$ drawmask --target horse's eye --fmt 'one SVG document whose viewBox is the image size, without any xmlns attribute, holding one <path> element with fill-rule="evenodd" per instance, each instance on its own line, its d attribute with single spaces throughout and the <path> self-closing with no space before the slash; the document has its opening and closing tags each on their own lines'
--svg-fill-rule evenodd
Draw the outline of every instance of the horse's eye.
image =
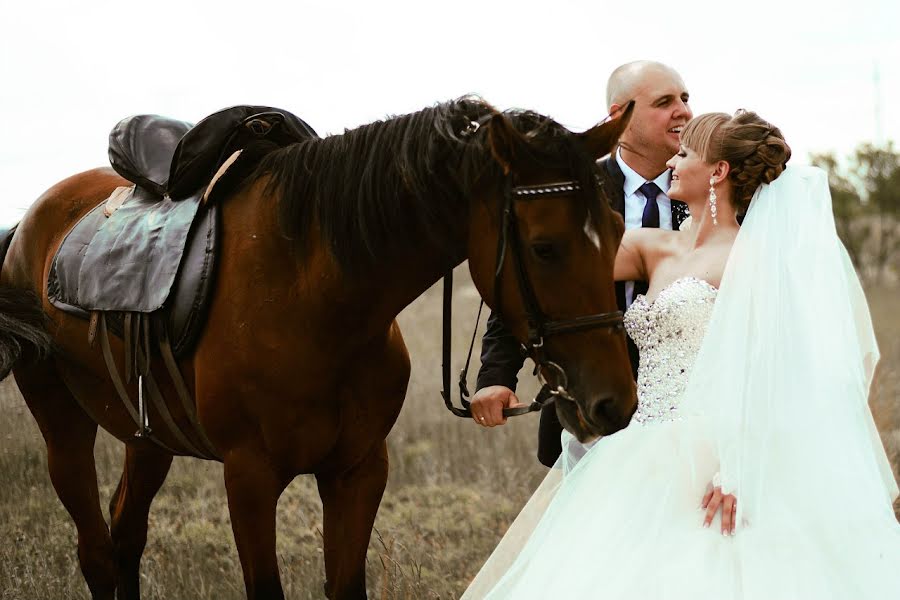
<svg viewBox="0 0 900 600">
<path fill-rule="evenodd" d="M 549 263 L 553 262 L 559 258 L 559 252 L 553 243 L 547 242 L 536 242 L 531 245 L 532 252 L 537 260 L 544 263 Z"/>
</svg>

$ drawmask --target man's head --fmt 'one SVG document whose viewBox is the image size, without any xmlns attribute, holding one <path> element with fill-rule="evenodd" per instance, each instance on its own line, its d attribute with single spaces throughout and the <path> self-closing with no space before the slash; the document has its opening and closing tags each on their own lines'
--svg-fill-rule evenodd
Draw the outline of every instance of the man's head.
<svg viewBox="0 0 900 600">
<path fill-rule="evenodd" d="M 635 100 L 635 107 L 629 127 L 620 139 L 620 144 L 624 150 L 634 153 L 647 163 L 660 166 L 660 170 L 664 169 L 665 162 L 678 151 L 680 131 L 693 116 L 688 103 L 689 94 L 679 74 L 669 66 L 653 61 L 637 61 L 622 65 L 612 72 L 607 85 L 607 105 L 611 114 L 627 104 L 628 100 Z"/>
</svg>

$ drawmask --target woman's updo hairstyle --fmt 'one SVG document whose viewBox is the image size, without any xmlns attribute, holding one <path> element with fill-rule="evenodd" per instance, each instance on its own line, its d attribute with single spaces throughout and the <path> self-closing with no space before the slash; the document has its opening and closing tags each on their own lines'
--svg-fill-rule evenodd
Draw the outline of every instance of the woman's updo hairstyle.
<svg viewBox="0 0 900 600">
<path fill-rule="evenodd" d="M 733 186 L 733 202 L 737 212 L 745 212 L 754 193 L 761 184 L 773 182 L 782 172 L 791 156 L 791 151 L 780 130 L 751 111 L 738 110 L 733 117 L 723 113 L 709 113 L 696 117 L 687 124 L 681 136 L 682 145 L 698 153 L 705 162 L 712 163 L 723 160 L 730 164 L 729 179 Z"/>
</svg>

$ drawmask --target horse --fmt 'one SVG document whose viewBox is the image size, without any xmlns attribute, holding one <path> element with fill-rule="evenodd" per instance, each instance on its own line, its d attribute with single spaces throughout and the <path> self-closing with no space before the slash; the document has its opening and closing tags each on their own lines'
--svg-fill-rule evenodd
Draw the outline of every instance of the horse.
<svg viewBox="0 0 900 600">
<path fill-rule="evenodd" d="M 276 504 L 281 493 L 298 474 L 314 474 L 324 511 L 325 595 L 337 600 L 366 598 L 365 554 L 388 475 L 386 439 L 404 402 L 411 362 L 395 317 L 447 271 L 466 260 L 478 291 L 524 344 L 529 341 L 533 302 L 547 318 L 568 319 L 616 311 L 612 262 L 625 227 L 597 183 L 595 160 L 610 152 L 628 122 L 628 114 L 575 134 L 548 117 L 526 110 L 499 111 L 480 98 L 465 97 L 326 137 L 300 141 L 268 153 L 220 199 L 221 254 L 205 325 L 193 353 L 178 362 L 196 405 L 196 419 L 223 463 L 228 506 L 248 599 L 283 598 L 275 550 Z M 192 455 L 168 431 L 157 432 L 166 449 L 134 433 L 135 424 L 119 400 L 99 351 L 86 342 L 91 324 L 61 311 L 48 301 L 47 279 L 54 252 L 77 221 L 126 182 L 109 168 L 99 168 L 68 177 L 38 197 L 7 241 L 0 277 L 0 378 L 11 371 L 46 443 L 49 474 L 56 492 L 76 526 L 79 564 L 93 599 L 139 599 L 139 565 L 146 542 L 149 509 L 176 455 Z M 624 335 L 618 327 L 575 327 L 526 346 L 552 362 L 542 363 L 542 375 L 553 381 L 564 368 L 568 393 L 555 402 L 566 426 L 582 438 L 611 433 L 626 426 L 637 404 Z M 100 505 L 93 449 L 98 425 L 126 444 L 122 475 L 109 503 L 109 527 Z M 121 368 L 124 341 L 111 335 L 111 347 Z M 180 424 L 188 422 L 184 409 L 170 402 L 171 417 Z M 173 381 L 159 378 L 163 397 L 174 397 Z M 530 283 L 528 299 L 520 277 Z"/>
</svg>

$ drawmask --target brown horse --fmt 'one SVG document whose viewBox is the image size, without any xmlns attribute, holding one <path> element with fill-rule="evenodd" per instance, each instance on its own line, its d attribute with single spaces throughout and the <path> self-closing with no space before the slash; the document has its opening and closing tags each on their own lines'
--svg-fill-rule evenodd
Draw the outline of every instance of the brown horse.
<svg viewBox="0 0 900 600">
<path fill-rule="evenodd" d="M 517 249 L 541 310 L 549 317 L 564 319 L 617 310 L 611 271 L 624 223 L 609 207 L 595 179 L 595 159 L 611 151 L 628 117 L 607 122 L 577 135 L 547 118 L 528 111 L 498 112 L 479 99 L 464 98 L 325 138 L 300 142 L 267 155 L 221 204 L 221 256 L 207 322 L 192 356 L 179 364 L 195 399 L 199 422 L 223 462 L 228 504 L 249 598 L 283 598 L 275 550 L 276 502 L 297 474 L 315 474 L 324 510 L 325 592 L 333 599 L 366 598 L 364 556 L 388 474 L 386 439 L 404 400 L 411 365 L 395 316 L 451 267 L 468 259 L 473 280 L 487 303 L 500 311 L 519 339 L 527 338 L 526 314 L 509 252 L 502 264 L 502 293 L 494 289 L 501 211 L 508 186 L 577 181 L 574 191 L 513 202 Z M 94 599 L 139 598 L 139 563 L 146 542 L 148 510 L 169 469 L 173 456 L 145 438 L 134 438 L 135 425 L 113 388 L 99 350 L 87 345 L 89 323 L 57 310 L 47 299 L 48 271 L 55 252 L 74 223 L 126 182 L 109 169 L 96 169 L 67 178 L 40 196 L 17 227 L 3 262 L 0 295 L 0 378 L 14 368 L 15 379 L 46 441 L 51 482 L 77 528 L 79 564 Z M 570 424 L 581 436 L 612 433 L 626 425 L 636 405 L 624 334 L 603 328 L 565 333 L 549 339 L 542 351 L 568 372 L 568 388 L 578 401 L 568 408 Z M 93 451 L 98 424 L 126 444 L 125 468 L 111 501 L 109 529 L 100 507 Z M 159 431 L 160 440 L 179 454 L 189 454 L 170 433 Z M 176 423 L 189 423 L 176 401 L 169 406 Z M 173 382 L 159 378 L 164 397 L 175 397 Z M 122 370 L 123 343 L 114 336 L 113 349 Z"/>
</svg>

